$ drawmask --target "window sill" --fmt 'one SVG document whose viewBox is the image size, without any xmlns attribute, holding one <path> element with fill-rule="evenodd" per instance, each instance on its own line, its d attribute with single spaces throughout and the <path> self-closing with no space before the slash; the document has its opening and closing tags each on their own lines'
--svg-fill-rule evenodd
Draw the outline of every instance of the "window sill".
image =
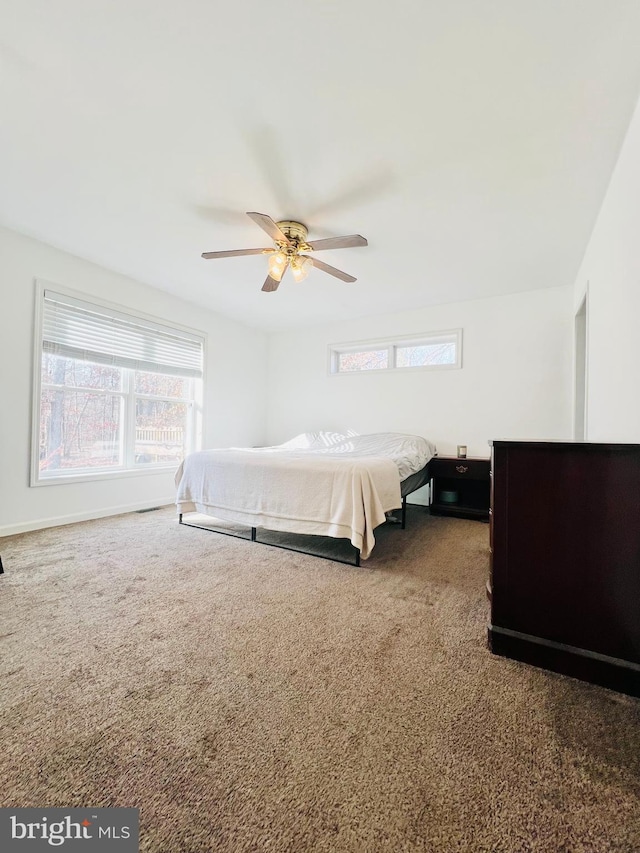
<svg viewBox="0 0 640 853">
<path fill-rule="evenodd" d="M 132 477 L 144 477 L 152 475 L 175 473 L 179 465 L 170 465 L 145 468 L 83 473 L 71 473 L 67 475 L 60 475 L 45 478 L 32 475 L 30 486 L 35 487 L 94 482 L 117 479 L 128 479 Z"/>
</svg>

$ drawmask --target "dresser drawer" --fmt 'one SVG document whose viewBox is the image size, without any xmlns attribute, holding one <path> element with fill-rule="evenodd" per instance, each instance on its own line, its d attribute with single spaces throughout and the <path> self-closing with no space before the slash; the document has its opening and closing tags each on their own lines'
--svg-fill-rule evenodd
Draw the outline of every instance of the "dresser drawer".
<svg viewBox="0 0 640 853">
<path fill-rule="evenodd" d="M 490 470 L 490 459 L 467 459 L 437 458 L 431 459 L 430 468 L 430 473 L 432 477 L 445 478 L 488 479 Z"/>
</svg>

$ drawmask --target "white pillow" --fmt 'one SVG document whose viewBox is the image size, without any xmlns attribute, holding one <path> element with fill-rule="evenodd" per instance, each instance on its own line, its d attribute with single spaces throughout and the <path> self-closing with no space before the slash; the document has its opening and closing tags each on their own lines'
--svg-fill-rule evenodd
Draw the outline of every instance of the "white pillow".
<svg viewBox="0 0 640 853">
<path fill-rule="evenodd" d="M 303 433 L 296 436 L 283 444 L 279 445 L 279 447 L 290 449 L 314 449 L 330 447 L 341 442 L 357 433 L 352 430 L 348 430 L 346 434 L 340 432 L 322 431 Z"/>
</svg>

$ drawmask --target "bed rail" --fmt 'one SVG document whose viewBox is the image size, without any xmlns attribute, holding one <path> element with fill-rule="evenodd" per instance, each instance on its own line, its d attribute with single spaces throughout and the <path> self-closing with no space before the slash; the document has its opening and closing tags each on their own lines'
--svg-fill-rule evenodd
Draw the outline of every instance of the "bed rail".
<svg viewBox="0 0 640 853">
<path fill-rule="evenodd" d="M 237 538 L 263 545 L 315 557 L 329 560 L 333 562 L 360 567 L 361 563 L 361 550 L 352 545 L 354 552 L 354 560 L 347 560 L 301 549 L 264 541 L 260 541 L 257 537 L 257 527 L 250 527 L 250 535 L 244 535 L 209 526 L 200 525 L 183 520 L 183 514 L 179 513 L 179 524 L 190 527 Z M 404 515 L 406 508 L 406 501 L 403 501 L 403 528 L 404 526 Z"/>
</svg>

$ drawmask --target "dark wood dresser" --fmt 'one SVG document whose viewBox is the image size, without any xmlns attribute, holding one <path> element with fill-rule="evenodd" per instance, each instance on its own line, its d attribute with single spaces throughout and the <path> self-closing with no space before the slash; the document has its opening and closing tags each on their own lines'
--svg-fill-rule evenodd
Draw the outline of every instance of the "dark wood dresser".
<svg viewBox="0 0 640 853">
<path fill-rule="evenodd" d="M 562 442 L 493 441 L 492 448 L 491 525 L 491 569 L 488 587 L 491 603 L 491 623 L 488 630 L 490 651 L 640 697 L 640 445 Z"/>
</svg>

